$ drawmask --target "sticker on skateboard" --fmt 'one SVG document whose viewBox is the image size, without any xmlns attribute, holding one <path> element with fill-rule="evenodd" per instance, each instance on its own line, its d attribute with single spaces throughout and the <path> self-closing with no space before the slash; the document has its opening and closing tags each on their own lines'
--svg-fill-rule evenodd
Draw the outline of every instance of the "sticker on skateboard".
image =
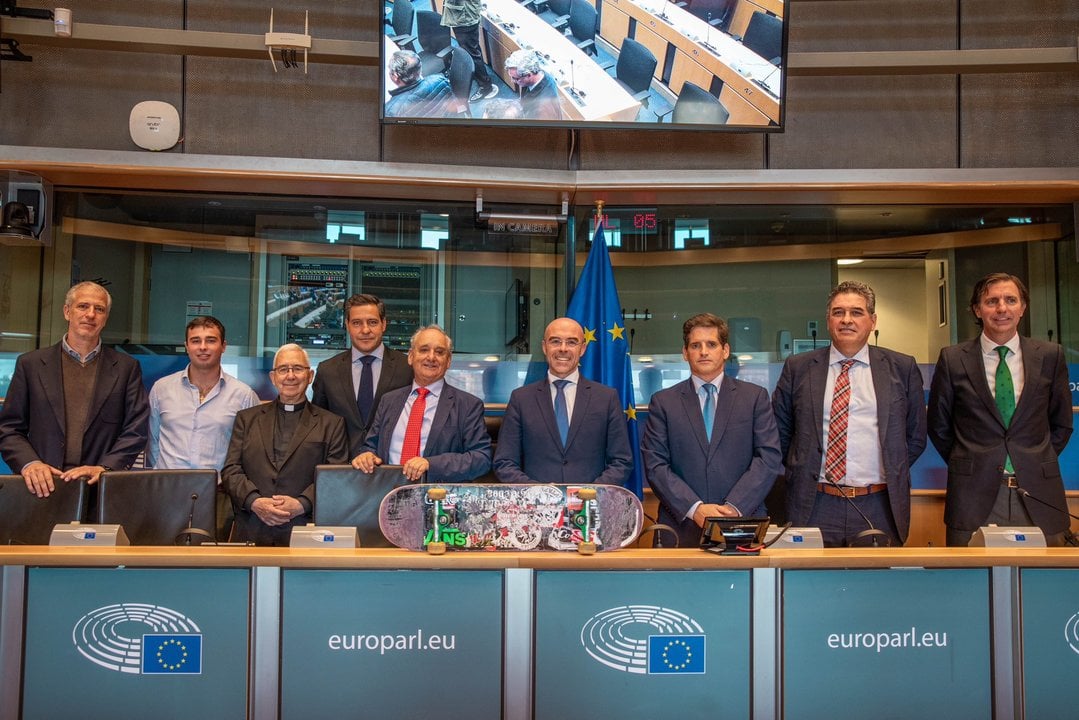
<svg viewBox="0 0 1079 720">
<path fill-rule="evenodd" d="M 636 540 L 642 528 L 643 510 L 639 499 L 627 489 L 610 485 L 496 484 L 461 484 L 457 485 L 410 485 L 397 488 L 387 494 L 380 505 L 379 522 L 382 532 L 391 543 L 402 548 L 427 551 L 436 554 L 446 549 L 534 551 L 545 550 L 576 550 L 584 554 L 626 547 Z"/>
</svg>

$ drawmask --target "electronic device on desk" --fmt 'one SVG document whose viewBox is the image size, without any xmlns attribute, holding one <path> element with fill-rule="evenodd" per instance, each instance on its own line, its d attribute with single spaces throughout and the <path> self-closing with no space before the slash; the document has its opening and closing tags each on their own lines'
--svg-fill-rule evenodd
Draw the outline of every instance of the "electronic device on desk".
<svg viewBox="0 0 1079 720">
<path fill-rule="evenodd" d="M 115 524 L 84 524 L 76 521 L 66 524 L 57 524 L 52 531 L 49 542 L 49 546 L 71 546 L 75 547 L 90 546 L 128 546 L 130 543 L 122 526 Z"/>
<path fill-rule="evenodd" d="M 701 549 L 723 555 L 759 555 L 770 521 L 768 517 L 707 517 L 702 530 L 700 542 Z"/>
<path fill-rule="evenodd" d="M 764 540 L 765 547 L 776 546 L 777 549 L 823 549 L 824 545 L 820 529 L 815 527 L 796 527 L 769 525 Z"/>
<path fill-rule="evenodd" d="M 1046 539 L 1040 528 L 1036 527 L 998 526 L 990 525 L 979 528 L 973 535 L 969 543 L 969 547 L 1008 547 L 1012 548 L 1031 547 L 1046 547 Z"/>
<path fill-rule="evenodd" d="M 340 549 L 352 549 L 360 547 L 360 543 L 356 527 L 348 526 L 320 526 L 310 523 L 304 526 L 293 527 L 290 538 L 290 547 L 297 548 Z"/>
</svg>

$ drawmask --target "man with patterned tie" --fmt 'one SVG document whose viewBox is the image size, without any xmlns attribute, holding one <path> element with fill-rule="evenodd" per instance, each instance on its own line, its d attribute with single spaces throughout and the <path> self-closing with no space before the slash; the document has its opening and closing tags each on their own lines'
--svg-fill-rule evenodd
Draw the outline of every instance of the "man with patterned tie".
<svg viewBox="0 0 1079 720">
<path fill-rule="evenodd" d="M 424 480 L 434 483 L 456 483 L 472 481 L 489 471 L 491 464 L 491 441 L 484 422 L 484 407 L 481 399 L 445 383 L 445 376 L 452 360 L 452 340 L 438 325 L 430 325 L 413 334 L 407 360 L 414 373 L 413 384 L 387 393 L 378 408 L 362 452 L 352 459 L 352 466 L 368 474 L 381 464 L 401 465 L 404 476 L 410 481 Z"/>
<path fill-rule="evenodd" d="M 1018 277 L 1005 273 L 991 273 L 976 282 L 969 306 L 983 332 L 975 339 L 942 349 L 936 365 L 929 400 L 929 437 L 949 467 L 945 511 L 948 546 L 967 546 L 974 530 L 986 524 L 1041 527 L 1049 545 L 1063 545 L 1070 523 L 1058 458 L 1071 436 L 1073 421 L 1067 367 L 1061 346 L 1020 336 L 1017 329 L 1030 300 L 1027 289 Z"/>
<path fill-rule="evenodd" d="M 766 389 L 731 377 L 723 371 L 730 352 L 728 323 L 721 318 L 705 312 L 687 319 L 683 326 L 683 358 L 690 364 L 691 378 L 652 395 L 641 447 L 648 482 L 660 501 L 659 522 L 676 528 L 680 547 L 696 547 L 706 517 L 765 516 L 764 500 L 781 469 L 778 436 Z M 674 545 L 666 538 L 655 537 L 668 547 Z"/>
<path fill-rule="evenodd" d="M 826 347 L 787 358 L 772 398 L 784 458 L 787 512 L 794 525 L 820 527 L 826 547 L 854 542 L 859 533 L 868 529 L 863 513 L 875 529 L 886 533 L 895 545 L 906 541 L 910 523 L 910 468 L 926 446 L 926 421 L 922 375 L 913 356 L 867 344 L 877 322 L 874 290 L 864 283 L 849 280 L 838 285 L 828 297 L 826 322 L 832 342 Z"/>
<path fill-rule="evenodd" d="M 313 385 L 312 402 L 346 419 L 350 457 L 354 457 L 361 452 L 368 431 L 381 398 L 389 391 L 408 385 L 412 380 L 412 372 L 403 353 L 387 348 L 382 341 L 387 325 L 385 304 L 376 295 L 358 294 L 348 298 L 344 305 L 344 323 L 351 342 L 351 348 L 320 363 Z"/>
<path fill-rule="evenodd" d="M 618 393 L 612 388 L 581 376 L 579 363 L 586 350 L 584 331 L 577 321 L 565 317 L 554 319 L 545 330 L 542 348 L 548 364 L 548 374 L 541 380 L 517 389 L 511 394 L 499 433 L 493 468 L 499 480 L 508 483 L 599 483 L 625 485 L 633 464 L 626 422 Z"/>
</svg>

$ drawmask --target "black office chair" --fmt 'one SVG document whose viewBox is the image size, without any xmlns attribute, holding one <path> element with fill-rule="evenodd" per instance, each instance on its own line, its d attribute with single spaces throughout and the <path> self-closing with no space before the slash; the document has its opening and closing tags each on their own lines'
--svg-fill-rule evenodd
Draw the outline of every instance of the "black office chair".
<svg viewBox="0 0 1079 720">
<path fill-rule="evenodd" d="M 413 33 L 413 26 L 416 14 L 413 4 L 411 0 L 394 0 L 389 19 L 385 23 L 391 31 L 387 36 L 402 50 L 412 50 L 416 37 Z"/>
<path fill-rule="evenodd" d="M 397 487 L 408 484 L 399 465 L 385 465 L 377 467 L 373 473 L 367 474 L 355 469 L 350 465 L 318 465 L 315 474 L 315 500 L 313 513 L 315 525 L 330 526 L 349 526 L 357 528 L 361 547 L 393 547 L 382 534 L 379 525 L 379 506 L 386 494 Z"/>
<path fill-rule="evenodd" d="M 595 38 L 597 27 L 597 10 L 586 0 L 571 0 L 570 11 L 568 21 L 568 27 L 566 33 L 580 49 L 589 54 L 597 55 L 598 51 L 595 44 Z"/>
<path fill-rule="evenodd" d="M 547 0 L 547 6 L 548 12 L 543 14 L 544 19 L 552 26 L 558 29 L 564 28 L 569 21 L 571 10 L 572 0 Z"/>
<path fill-rule="evenodd" d="M 728 29 L 737 0 L 688 0 L 687 10 L 692 14 L 706 21 L 711 25 L 724 31 Z"/>
<path fill-rule="evenodd" d="M 216 527 L 217 472 L 212 469 L 200 470 L 143 470 L 105 472 L 101 478 L 96 522 L 121 525 L 132 545 L 154 545 L 197 544 L 213 540 Z"/>
<path fill-rule="evenodd" d="M 623 42 L 615 68 L 615 80 L 637 100 L 646 106 L 648 105 L 652 78 L 657 66 L 657 59 L 647 47 L 632 38 L 626 38 Z"/>
<path fill-rule="evenodd" d="M 778 17 L 757 11 L 752 15 L 746 29 L 745 34 L 741 39 L 744 46 L 778 67 L 781 62 L 783 21 Z"/>
<path fill-rule="evenodd" d="M 687 81 L 683 85 L 672 111 L 670 112 L 673 123 L 717 125 L 725 124 L 729 118 L 729 112 L 715 96 L 693 83 Z M 664 113 L 660 116 L 661 122 L 663 116 L 669 113 Z"/>
<path fill-rule="evenodd" d="M 451 35 L 450 28 L 441 25 L 441 16 L 438 12 L 426 11 L 417 11 L 416 15 L 417 29 L 417 39 L 421 64 L 421 75 L 425 77 L 429 75 L 446 71 L 451 47 Z"/>
<path fill-rule="evenodd" d="M 452 47 L 449 57 L 449 65 L 446 74 L 456 101 L 458 114 L 471 118 L 471 112 L 469 104 L 469 100 L 474 70 L 474 62 L 470 55 L 461 47 Z"/>
<path fill-rule="evenodd" d="M 57 524 L 84 520 L 88 493 L 85 480 L 66 482 L 59 480 L 55 482 L 55 490 L 48 497 L 40 498 L 28 491 L 24 479 L 19 475 L 0 475 L 0 545 L 14 544 L 47 545 L 53 528 Z"/>
</svg>

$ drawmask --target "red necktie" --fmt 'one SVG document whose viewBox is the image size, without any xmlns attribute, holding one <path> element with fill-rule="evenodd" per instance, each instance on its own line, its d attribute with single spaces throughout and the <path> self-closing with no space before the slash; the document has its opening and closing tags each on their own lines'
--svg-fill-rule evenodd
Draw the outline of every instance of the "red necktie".
<svg viewBox="0 0 1079 720">
<path fill-rule="evenodd" d="M 849 369 L 854 364 L 854 360 L 846 360 L 841 362 L 842 368 L 840 373 L 836 378 L 831 406 L 825 463 L 825 474 L 830 475 L 835 483 L 841 484 L 846 474 L 846 460 L 848 417 L 850 393 Z"/>
<path fill-rule="evenodd" d="M 403 465 L 409 460 L 420 455 L 420 442 L 423 417 L 426 406 L 426 396 L 429 392 L 428 388 L 418 388 L 416 392 L 418 396 L 411 407 L 407 423 L 402 447 L 401 464 Z"/>
</svg>

